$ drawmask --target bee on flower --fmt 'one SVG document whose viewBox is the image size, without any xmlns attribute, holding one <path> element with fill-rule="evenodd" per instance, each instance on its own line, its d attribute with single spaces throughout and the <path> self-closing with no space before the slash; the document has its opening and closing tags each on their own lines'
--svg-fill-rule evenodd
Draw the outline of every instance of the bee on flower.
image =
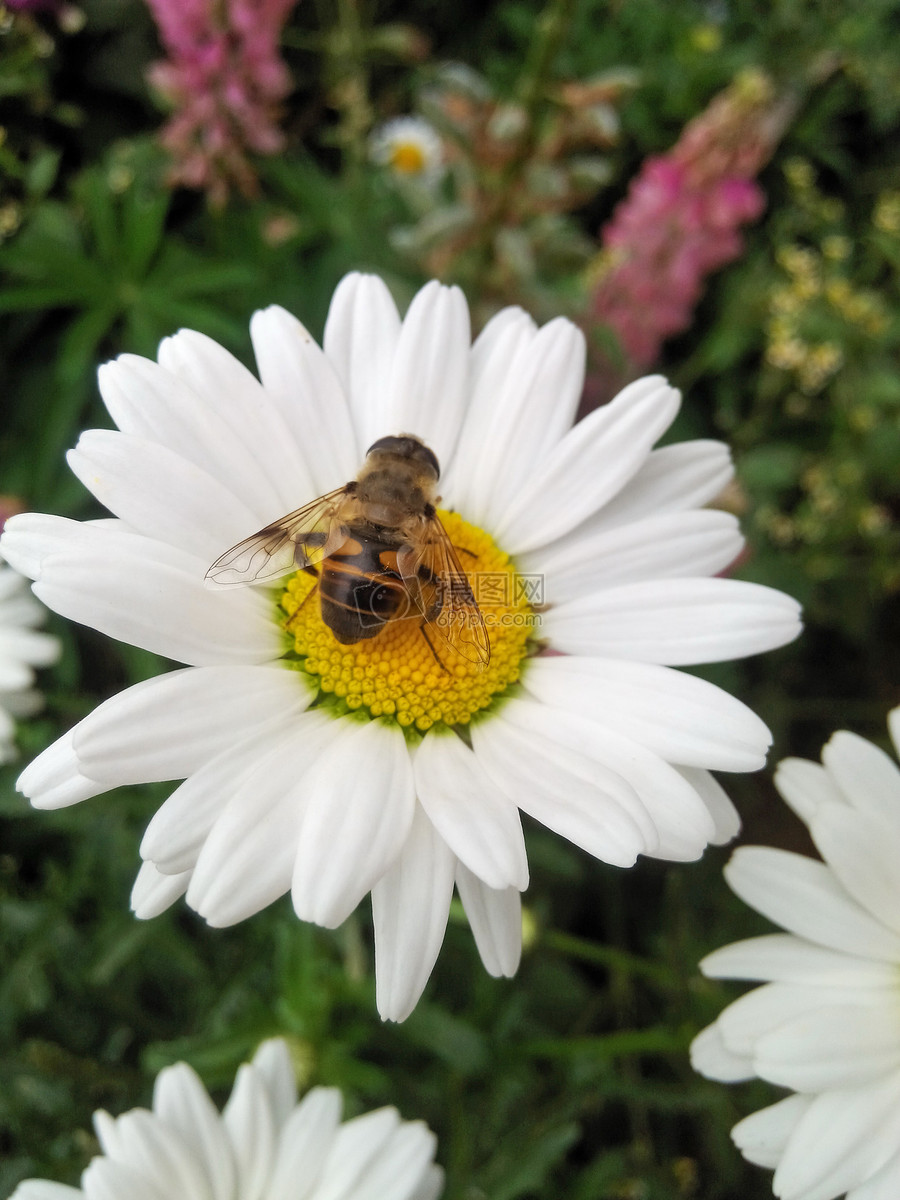
<svg viewBox="0 0 900 1200">
<path fill-rule="evenodd" d="M 611 865 L 632 866 L 639 854 L 684 861 L 735 835 L 739 817 L 711 772 L 761 768 L 771 735 L 756 715 L 719 688 L 674 668 L 754 654 L 790 642 L 800 630 L 798 604 L 774 589 L 720 576 L 743 549 L 736 517 L 705 507 L 733 477 L 728 448 L 710 440 L 653 448 L 679 412 L 680 394 L 658 375 L 635 381 L 604 407 L 572 425 L 584 385 L 585 341 L 579 328 L 559 317 L 540 328 L 518 307 L 501 310 L 472 343 L 468 307 L 460 289 L 427 283 L 402 319 L 383 281 L 353 273 L 335 290 L 321 349 L 297 319 L 274 306 L 250 322 L 260 380 L 211 339 L 185 330 L 162 342 L 157 363 L 128 354 L 100 369 L 100 390 L 118 429 L 84 432 L 68 463 L 116 519 L 87 523 L 30 513 L 9 521 L 1 547 L 51 608 L 72 619 L 186 665 L 112 696 L 35 760 L 17 784 L 38 809 L 71 805 L 125 783 L 183 779 L 149 823 L 132 902 L 138 917 L 153 917 L 182 897 L 214 927 L 238 923 L 289 892 L 298 917 L 333 929 L 371 892 L 375 934 L 376 1001 L 382 1017 L 403 1020 L 423 993 L 441 945 L 456 887 L 484 964 L 494 976 L 512 976 L 522 954 L 521 895 L 529 880 L 522 811 Z"/>
</svg>

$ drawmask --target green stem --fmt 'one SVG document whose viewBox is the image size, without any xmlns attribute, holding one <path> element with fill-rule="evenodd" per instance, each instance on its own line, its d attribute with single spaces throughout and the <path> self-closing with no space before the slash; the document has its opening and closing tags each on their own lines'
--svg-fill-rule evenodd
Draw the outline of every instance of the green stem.
<svg viewBox="0 0 900 1200">
<path fill-rule="evenodd" d="M 334 92 L 335 102 L 341 114 L 339 135 L 344 156 L 345 181 L 352 185 L 358 181 L 365 164 L 365 135 L 371 122 L 369 98 L 369 77 L 366 65 L 364 24 L 361 16 L 359 0 L 337 0 L 337 29 L 332 51 L 335 70 Z"/>
<path fill-rule="evenodd" d="M 612 971 L 643 978 L 669 991 L 678 983 L 668 968 L 617 948 L 588 941 L 569 934 L 553 930 L 541 933 L 541 941 L 569 958 L 608 968 Z"/>
<path fill-rule="evenodd" d="M 534 32 L 514 94 L 525 115 L 524 130 L 515 154 L 501 173 L 496 185 L 496 205 L 484 223 L 479 241 L 479 263 L 473 282 L 474 295 L 482 295 L 484 278 L 490 270 L 494 240 L 499 230 L 510 224 L 512 208 L 520 179 L 532 156 L 538 141 L 543 110 L 555 60 L 570 26 L 576 0 L 550 0 L 536 21 Z"/>
</svg>

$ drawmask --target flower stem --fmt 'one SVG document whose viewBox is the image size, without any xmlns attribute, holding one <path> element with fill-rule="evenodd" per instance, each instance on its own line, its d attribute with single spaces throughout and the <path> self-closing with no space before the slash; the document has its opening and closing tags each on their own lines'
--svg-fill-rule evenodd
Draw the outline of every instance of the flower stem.
<svg viewBox="0 0 900 1200">
<path fill-rule="evenodd" d="M 668 990 L 676 986 L 678 982 L 667 967 L 644 959 L 615 947 L 588 941 L 573 935 L 554 930 L 546 930 L 541 935 L 542 942 L 570 958 L 600 966 L 628 975 L 641 977 Z"/>
</svg>

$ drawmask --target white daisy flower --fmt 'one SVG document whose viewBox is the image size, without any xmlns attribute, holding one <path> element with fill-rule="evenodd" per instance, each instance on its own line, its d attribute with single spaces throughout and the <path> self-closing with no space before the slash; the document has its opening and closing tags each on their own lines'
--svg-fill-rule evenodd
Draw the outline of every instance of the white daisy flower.
<svg viewBox="0 0 900 1200">
<path fill-rule="evenodd" d="M 162 343 L 158 364 L 127 354 L 100 370 L 101 393 L 119 430 L 87 431 L 68 458 L 74 472 L 116 518 L 85 523 L 33 513 L 10 520 L 2 545 L 50 608 L 112 636 L 189 665 L 113 696 L 40 756 L 17 784 L 38 808 L 64 807 L 123 784 L 184 778 L 147 827 L 132 905 L 139 917 L 152 917 L 181 897 L 215 927 L 239 922 L 289 891 L 298 917 L 337 927 L 371 890 L 375 932 L 377 1003 L 384 1018 L 404 1019 L 425 987 L 443 938 L 455 883 L 486 967 L 494 975 L 513 975 L 521 952 L 520 894 L 529 882 L 520 810 L 612 865 L 631 866 L 638 855 L 694 860 L 708 842 L 729 840 L 739 827 L 736 812 L 708 771 L 753 771 L 763 764 L 770 734 L 753 712 L 717 688 L 671 667 L 752 654 L 791 641 L 799 631 L 798 605 L 779 591 L 714 575 L 732 562 L 743 544 L 733 516 L 701 508 L 732 476 L 727 449 L 709 440 L 651 449 L 676 415 L 680 397 L 660 376 L 641 380 L 572 428 L 584 376 L 584 338 L 562 318 L 539 329 L 521 309 L 504 309 L 472 344 L 463 293 L 431 282 L 417 294 L 402 322 L 385 284 L 374 276 L 350 275 L 335 291 L 321 350 L 296 319 L 277 307 L 256 314 L 250 327 L 262 383 L 209 338 L 186 330 Z M 373 441 L 404 431 L 421 437 L 442 465 L 442 519 L 470 576 L 491 585 L 491 662 L 439 661 L 417 621 L 394 621 L 373 639 L 341 646 L 324 621 L 309 572 L 233 590 L 204 587 L 205 572 L 223 550 L 271 521 L 355 477 Z M 540 638 L 557 656 L 533 657 L 536 620 Z"/>
<path fill-rule="evenodd" d="M 731 1135 L 747 1160 L 775 1170 L 772 1190 L 783 1200 L 831 1200 L 846 1193 L 847 1200 L 896 1200 L 900 1193 L 900 773 L 890 756 L 866 740 L 846 731 L 836 733 L 822 751 L 822 765 L 792 758 L 781 762 L 774 779 L 781 795 L 807 826 L 824 862 L 778 849 L 753 846 L 738 848 L 725 871 L 728 884 L 746 903 L 787 930 L 724 946 L 700 964 L 706 976 L 766 982 L 729 1006 L 692 1044 L 692 1065 L 705 1076 L 728 1082 L 760 1077 L 794 1093 L 738 1123 Z M 894 746 L 900 749 L 900 711 L 897 707 L 888 718 Z"/>
<path fill-rule="evenodd" d="M 58 660 L 60 650 L 58 639 L 35 628 L 44 621 L 47 612 L 30 594 L 26 579 L 0 560 L 0 764 L 15 759 L 15 720 L 31 715 L 41 707 L 41 698 L 34 686 L 36 668 L 47 666 Z"/>
<path fill-rule="evenodd" d="M 439 135 L 432 125 L 423 118 L 415 116 L 405 116 L 392 119 L 376 127 L 369 138 L 369 156 L 374 163 L 389 169 L 391 173 L 404 182 L 417 182 L 432 187 L 443 174 L 443 144 Z"/>
<path fill-rule="evenodd" d="M 220 1115 L 195 1071 L 183 1062 L 163 1070 L 156 1079 L 151 1110 L 136 1108 L 115 1119 L 102 1110 L 95 1113 L 94 1126 L 102 1153 L 83 1172 L 80 1189 L 44 1180 L 26 1180 L 19 1185 L 10 1200 L 204 1200 L 428 1200 L 437 1200 L 443 1189 L 443 1172 L 434 1162 L 436 1136 L 420 1121 L 403 1121 L 395 1108 L 385 1107 L 341 1123 L 342 1096 L 336 1088 L 314 1087 L 299 1104 L 288 1047 L 281 1038 L 262 1043 L 251 1063 L 240 1066 L 231 1095 Z"/>
</svg>

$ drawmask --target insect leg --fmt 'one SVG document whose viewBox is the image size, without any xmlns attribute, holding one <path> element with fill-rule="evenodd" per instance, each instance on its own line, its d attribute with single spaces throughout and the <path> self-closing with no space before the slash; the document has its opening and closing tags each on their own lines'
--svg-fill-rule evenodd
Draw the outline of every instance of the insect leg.
<svg viewBox="0 0 900 1200">
<path fill-rule="evenodd" d="M 438 654 L 426 630 L 427 618 L 424 618 L 420 626 L 420 630 L 430 650 L 432 655 L 439 666 L 444 672 L 449 674 L 450 673 Z"/>
</svg>

